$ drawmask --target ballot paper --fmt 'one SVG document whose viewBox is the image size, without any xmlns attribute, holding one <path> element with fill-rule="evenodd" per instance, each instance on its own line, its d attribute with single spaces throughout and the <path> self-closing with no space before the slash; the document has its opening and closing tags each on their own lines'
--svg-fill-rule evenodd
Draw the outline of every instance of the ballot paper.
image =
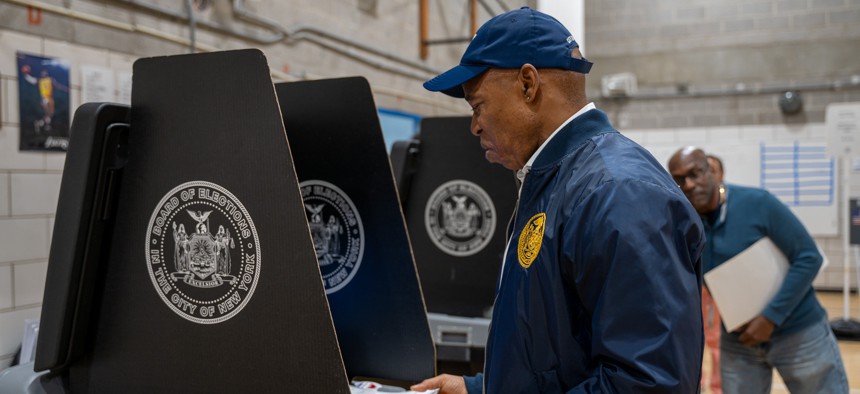
<svg viewBox="0 0 860 394">
<path fill-rule="evenodd" d="M 734 331 L 761 313 L 780 288 L 783 282 L 789 267 L 788 261 L 785 256 L 768 237 L 764 237 L 731 259 L 705 274 L 704 278 L 709 290 L 717 305 L 723 323 L 729 332 Z"/>
<path fill-rule="evenodd" d="M 401 390 L 403 391 L 384 391 L 376 389 L 366 389 L 358 388 L 354 386 L 350 386 L 351 394 L 365 394 L 388 393 L 392 393 L 415 394 L 437 394 L 439 389 L 433 389 L 426 391 L 419 392 L 413 391 Z"/>
<path fill-rule="evenodd" d="M 356 381 L 352 381 L 350 386 L 351 394 L 364 394 L 387 393 L 421 394 L 437 394 L 439 390 L 438 389 L 434 389 L 418 392 L 404 389 L 399 387 L 386 385 L 370 381 Z"/>
</svg>

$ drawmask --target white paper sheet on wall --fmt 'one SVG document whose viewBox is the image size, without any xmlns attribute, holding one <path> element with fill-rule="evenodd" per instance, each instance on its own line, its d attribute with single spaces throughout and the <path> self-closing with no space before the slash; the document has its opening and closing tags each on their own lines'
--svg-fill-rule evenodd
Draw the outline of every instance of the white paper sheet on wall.
<svg viewBox="0 0 860 394">
<path fill-rule="evenodd" d="M 117 98 L 117 102 L 121 104 L 126 104 L 130 106 L 131 102 L 132 80 L 133 76 L 132 72 L 119 72 L 117 76 L 118 86 L 119 90 L 119 94 Z"/>
<path fill-rule="evenodd" d="M 785 256 L 768 237 L 764 237 L 733 258 L 713 269 L 704 275 L 704 279 L 717 305 L 724 325 L 729 332 L 734 331 L 761 313 L 782 285 L 790 264 Z"/>
<path fill-rule="evenodd" d="M 110 69 L 95 66 L 81 65 L 82 97 L 82 103 L 93 102 L 115 102 L 114 72 Z"/>
<path fill-rule="evenodd" d="M 853 102 L 851 103 L 833 103 L 828 105 L 826 109 L 826 123 L 828 139 L 828 153 L 835 156 L 856 156 L 860 151 L 860 102 Z"/>
</svg>

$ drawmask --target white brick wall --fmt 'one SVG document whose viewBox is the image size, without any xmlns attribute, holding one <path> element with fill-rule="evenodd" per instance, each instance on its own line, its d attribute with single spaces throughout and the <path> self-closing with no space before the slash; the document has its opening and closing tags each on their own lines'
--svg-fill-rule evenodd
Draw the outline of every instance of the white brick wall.
<svg viewBox="0 0 860 394">
<path fill-rule="evenodd" d="M 52 216 L 51 218 L 49 218 L 47 223 L 46 230 L 48 245 L 48 250 L 50 251 L 53 233 L 54 224 L 55 220 Z"/>
<path fill-rule="evenodd" d="M 18 125 L 20 116 L 19 111 L 19 105 L 18 100 L 3 100 L 3 106 L 6 111 L 2 120 L 4 123 Z M 18 84 L 17 80 L 11 74 L 8 78 L 4 78 L 3 84 L 4 86 L 4 97 L 18 97 Z"/>
<path fill-rule="evenodd" d="M 10 174 L 11 180 L 11 215 L 53 214 L 56 210 L 61 178 L 61 174 L 57 173 L 17 173 L 13 172 Z"/>
<path fill-rule="evenodd" d="M 14 294 L 14 301 L 16 306 L 28 306 L 41 304 L 45 286 L 45 276 L 47 269 L 48 261 L 29 263 L 15 265 L 13 278 L 15 283 Z"/>
<path fill-rule="evenodd" d="M 129 55 L 41 38 L 0 29 L 0 92 L 0 183 L 0 371 L 8 366 L 21 341 L 25 319 L 39 318 L 44 290 L 48 256 L 64 163 L 66 154 L 56 152 L 19 152 L 19 117 L 17 71 L 14 54 L 19 51 L 35 55 L 62 58 L 70 64 L 71 114 L 79 106 L 81 94 L 80 68 L 83 64 L 110 68 L 116 75 L 131 71 L 135 57 Z"/>
<path fill-rule="evenodd" d="M 12 265 L 0 265 L 0 311 L 10 309 L 13 307 L 13 293 L 14 289 L 12 279 Z"/>
<path fill-rule="evenodd" d="M 10 205 L 11 200 L 10 187 L 9 183 L 10 177 L 8 173 L 0 173 L 0 217 L 8 216 L 10 213 Z"/>
<path fill-rule="evenodd" d="M 702 143 L 702 141 L 705 141 L 707 137 L 707 133 L 705 129 L 682 129 L 677 132 L 677 142 L 678 146 L 688 145 L 692 145 L 694 146 Z"/>
<path fill-rule="evenodd" d="M 0 263 L 5 262 L 13 262 L 25 260 L 43 260 L 47 258 L 48 254 L 48 246 L 46 229 L 48 218 L 6 218 L 0 219 Z"/>
<path fill-rule="evenodd" d="M 7 368 L 15 353 L 20 346 L 24 330 L 24 321 L 27 319 L 39 319 L 41 311 L 41 306 L 31 306 L 31 307 L 16 309 L 2 313 L 0 316 L 0 356 L 0 369 Z"/>
<path fill-rule="evenodd" d="M 19 130 L 16 122 L 14 126 L 5 122 L 3 127 L 0 131 L 0 170 L 44 170 L 45 166 L 45 158 L 46 154 L 42 153 L 25 152 L 19 152 Z M 2 100 L 7 101 L 9 97 L 17 101 L 17 89 L 11 94 L 9 94 Z M 14 110 L 17 114 L 17 104 Z M 17 115 L 15 117 L 17 123 Z"/>
<path fill-rule="evenodd" d="M 0 53 L 4 54 L 0 58 L 0 74 L 6 77 L 16 77 L 17 67 L 15 53 L 19 51 L 34 54 L 42 53 L 43 44 L 43 40 L 36 36 L 19 33 L 6 30 L 0 30 Z"/>
<path fill-rule="evenodd" d="M 24 319 L 39 318 L 44 290 L 47 261 L 65 154 L 52 152 L 19 152 L 19 118 L 16 52 L 21 51 L 36 55 L 67 58 L 73 66 L 71 72 L 73 105 L 77 105 L 80 95 L 78 64 L 82 63 L 106 65 L 110 56 L 107 51 L 73 47 L 41 38 L 8 31 L 0 30 L 0 90 L 0 192 L 0 369 L 6 368 L 12 360 L 23 335 Z M 52 52 L 46 52 L 42 48 L 51 48 Z M 125 63 L 122 70 L 128 69 Z"/>
</svg>

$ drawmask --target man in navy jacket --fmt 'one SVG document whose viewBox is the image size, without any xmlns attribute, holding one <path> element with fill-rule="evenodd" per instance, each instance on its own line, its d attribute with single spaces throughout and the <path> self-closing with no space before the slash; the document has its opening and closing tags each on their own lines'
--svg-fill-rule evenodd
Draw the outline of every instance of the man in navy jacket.
<svg viewBox="0 0 860 394">
<path fill-rule="evenodd" d="M 585 76 L 592 64 L 582 57 L 576 42 L 564 26 L 549 16 L 524 7 L 493 18 L 480 28 L 462 58 L 460 65 L 425 83 L 425 88 L 465 99 L 473 109 L 472 134 L 479 137 L 487 159 L 517 172 L 521 184 L 516 212 L 509 229 L 486 351 L 485 373 L 472 377 L 441 375 L 413 386 L 413 391 L 439 387 L 442 393 L 536 393 L 540 392 L 617 393 L 696 393 L 699 384 L 703 347 L 700 256 L 704 242 L 701 220 L 675 183 L 647 151 L 616 131 L 602 112 L 585 98 Z"/>
</svg>

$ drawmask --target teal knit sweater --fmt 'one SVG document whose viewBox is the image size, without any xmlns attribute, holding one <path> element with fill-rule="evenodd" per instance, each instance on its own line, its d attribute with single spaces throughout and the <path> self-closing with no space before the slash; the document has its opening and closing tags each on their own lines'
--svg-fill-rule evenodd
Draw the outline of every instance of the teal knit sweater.
<svg viewBox="0 0 860 394">
<path fill-rule="evenodd" d="M 823 319 L 827 314 L 818 301 L 811 285 L 818 272 L 823 260 L 812 238 L 802 224 L 784 204 L 766 190 L 727 184 L 727 200 L 712 214 L 701 217 L 706 229 L 707 242 L 703 256 L 704 272 L 709 271 L 743 251 L 761 238 L 767 236 L 787 257 L 790 267 L 782 286 L 762 314 L 776 325 L 773 335 L 787 334 L 809 326 Z"/>
</svg>

